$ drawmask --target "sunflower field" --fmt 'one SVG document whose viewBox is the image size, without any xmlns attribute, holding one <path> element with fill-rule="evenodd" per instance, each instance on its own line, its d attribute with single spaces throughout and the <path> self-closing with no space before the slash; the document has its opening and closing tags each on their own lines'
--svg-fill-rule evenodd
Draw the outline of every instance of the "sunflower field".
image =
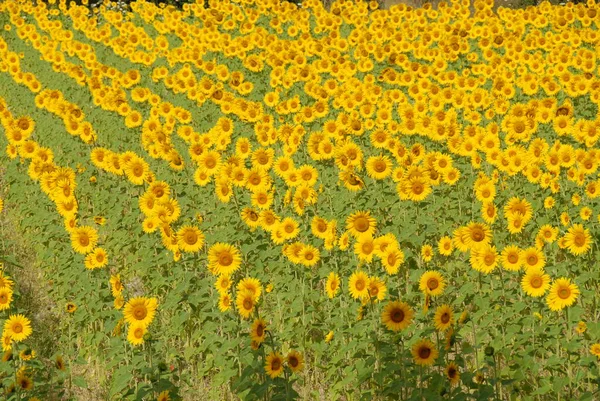
<svg viewBox="0 0 600 401">
<path fill-rule="evenodd" d="M 326 9 L 319 0 L 304 0 L 301 6 L 276 0 L 204 0 L 177 7 L 137 0 L 125 12 L 109 0 L 95 8 L 64 1 L 0 0 L 0 345 L 0 399 L 30 401 L 86 400 L 187 401 L 222 400 L 507 400 L 600 400 L 600 147 L 600 6 L 593 2 L 555 6 L 546 1 L 526 9 L 495 8 L 493 0 L 454 0 L 416 9 L 400 4 L 383 11 L 377 2 L 337 0 Z"/>
</svg>

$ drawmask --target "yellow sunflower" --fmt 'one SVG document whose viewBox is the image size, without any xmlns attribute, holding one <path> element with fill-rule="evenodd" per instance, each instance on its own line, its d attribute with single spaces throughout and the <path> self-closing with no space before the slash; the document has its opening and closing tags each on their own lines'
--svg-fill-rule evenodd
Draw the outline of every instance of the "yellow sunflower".
<svg viewBox="0 0 600 401">
<path fill-rule="evenodd" d="M 414 316 L 414 312 L 408 304 L 403 302 L 393 301 L 386 305 L 381 315 L 382 322 L 389 330 L 396 331 L 403 330 L 409 326 Z"/>
<path fill-rule="evenodd" d="M 326 286 L 326 292 L 328 297 L 330 298 L 334 298 L 337 293 L 339 292 L 340 286 L 340 279 L 338 274 L 334 272 L 331 272 L 328 277 L 327 279 Z"/>
<path fill-rule="evenodd" d="M 434 344 L 430 341 L 425 339 L 421 339 L 413 345 L 412 349 L 412 353 L 414 360 L 417 365 L 426 366 L 433 365 L 439 354 Z"/>
<path fill-rule="evenodd" d="M 79 226 L 81 227 L 74 228 L 71 232 L 71 243 L 74 251 L 81 254 L 86 254 L 92 251 L 95 247 L 97 243 L 98 239 L 98 235 L 95 229 L 91 227 L 87 226 Z"/>
<path fill-rule="evenodd" d="M 540 297 L 544 295 L 550 286 L 550 276 L 544 273 L 544 271 L 540 268 L 529 268 L 526 273 L 523 277 L 521 283 L 522 288 L 525 293 L 530 296 L 535 297 Z"/>
<path fill-rule="evenodd" d="M 273 379 L 279 376 L 283 373 L 284 368 L 283 361 L 283 357 L 277 352 L 272 352 L 266 357 L 265 368 L 266 373 Z"/>
<path fill-rule="evenodd" d="M 304 367 L 304 362 L 302 354 L 294 350 L 293 350 L 288 353 L 286 360 L 287 364 L 294 373 L 301 371 Z"/>
<path fill-rule="evenodd" d="M 445 282 L 442 275 L 436 271 L 426 271 L 421 277 L 419 283 L 419 288 L 425 295 L 436 296 L 441 295 L 445 287 Z"/>
<path fill-rule="evenodd" d="M 156 298 L 134 297 L 127 302 L 123 311 L 126 321 L 131 324 L 139 323 L 146 327 L 148 327 L 153 320 L 157 309 L 158 303 Z"/>
<path fill-rule="evenodd" d="M 351 296 L 355 299 L 362 299 L 369 296 L 369 292 L 369 286 L 368 288 L 369 280 L 368 275 L 361 271 L 359 271 L 352 274 L 349 280 L 349 289 Z"/>
<path fill-rule="evenodd" d="M 216 243 L 209 248 L 208 255 L 208 268 L 214 275 L 230 275 L 240 267 L 241 263 L 241 255 L 238 249 L 232 245 L 224 243 Z"/>
<path fill-rule="evenodd" d="M 580 224 L 575 224 L 570 227 L 565 235 L 564 243 L 570 252 L 575 255 L 580 255 L 589 251 L 591 248 L 592 237 L 591 236 L 588 229 L 586 229 Z"/>
<path fill-rule="evenodd" d="M 373 235 L 375 231 L 376 227 L 376 221 L 370 214 L 370 212 L 359 211 L 352 214 L 347 218 L 346 223 L 346 227 L 349 231 L 352 236 L 358 237 L 362 235 Z"/>
<path fill-rule="evenodd" d="M 176 235 L 177 240 L 177 244 L 182 251 L 191 253 L 199 251 L 203 246 L 205 237 L 201 230 L 196 227 L 192 226 L 182 226 L 178 231 Z"/>
<path fill-rule="evenodd" d="M 546 299 L 549 308 L 554 311 L 558 311 L 574 304 L 580 292 L 577 285 L 573 283 L 567 278 L 559 278 L 554 281 L 551 287 L 548 295 Z"/>
<path fill-rule="evenodd" d="M 439 306 L 436 310 L 434 317 L 434 323 L 436 328 L 440 331 L 444 331 L 451 327 L 454 322 L 454 314 L 450 306 L 446 304 Z"/>
<path fill-rule="evenodd" d="M 9 336 L 13 341 L 18 342 L 22 341 L 29 337 L 32 333 L 31 323 L 30 320 L 20 313 L 16 315 L 10 315 L 8 319 L 5 322 L 4 329 L 4 333 Z"/>
</svg>

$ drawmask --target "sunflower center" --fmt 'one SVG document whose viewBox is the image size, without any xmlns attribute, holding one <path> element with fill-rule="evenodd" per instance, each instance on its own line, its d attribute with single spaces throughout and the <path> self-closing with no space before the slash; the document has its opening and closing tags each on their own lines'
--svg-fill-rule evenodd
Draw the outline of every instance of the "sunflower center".
<svg viewBox="0 0 600 401">
<path fill-rule="evenodd" d="M 145 331 L 141 328 L 136 328 L 134 332 L 134 334 L 135 338 L 139 339 L 143 338 L 144 332 Z"/>
<path fill-rule="evenodd" d="M 12 327 L 12 331 L 15 333 L 21 333 L 23 331 L 23 327 L 21 323 L 14 323 Z"/>
<path fill-rule="evenodd" d="M 538 260 L 537 256 L 533 255 L 529 255 L 531 256 L 528 256 L 527 261 L 529 265 L 535 265 L 538 261 Z"/>
<path fill-rule="evenodd" d="M 580 247 L 584 246 L 586 241 L 585 239 L 585 235 L 582 233 L 576 233 L 574 236 L 573 241 L 576 246 Z"/>
<path fill-rule="evenodd" d="M 427 282 L 427 286 L 430 290 L 434 290 L 439 287 L 439 283 L 437 279 L 435 278 L 430 278 Z"/>
<path fill-rule="evenodd" d="M 271 365 L 271 369 L 275 371 L 280 369 L 281 365 L 281 362 L 277 359 L 273 361 L 272 361 Z"/>
<path fill-rule="evenodd" d="M 252 301 L 248 299 L 245 299 L 243 303 L 243 305 L 244 309 L 248 310 L 252 309 L 253 305 L 252 306 Z"/>
<path fill-rule="evenodd" d="M 304 256 L 305 259 L 310 261 L 314 259 L 314 254 L 311 252 L 307 252 Z"/>
<path fill-rule="evenodd" d="M 264 328 L 262 324 L 261 324 L 257 326 L 256 332 L 257 336 L 262 337 L 264 333 Z"/>
<path fill-rule="evenodd" d="M 357 290 L 361 291 L 365 288 L 366 284 L 364 280 L 361 279 L 356 282 L 355 286 Z"/>
<path fill-rule="evenodd" d="M 368 230 L 369 226 L 369 222 L 367 218 L 363 217 L 358 217 L 354 222 L 354 228 L 359 232 L 365 232 Z"/>
<path fill-rule="evenodd" d="M 422 194 L 424 190 L 424 185 L 418 182 L 413 184 L 412 189 L 414 194 L 418 195 Z"/>
<path fill-rule="evenodd" d="M 90 242 L 88 237 L 84 235 L 85 236 L 80 237 L 79 241 L 82 246 L 88 246 Z"/>
<path fill-rule="evenodd" d="M 484 235 L 482 231 L 481 230 L 477 230 L 472 232 L 471 237 L 474 241 L 479 242 L 483 240 L 484 239 Z"/>
<path fill-rule="evenodd" d="M 381 161 L 377 161 L 374 165 L 374 170 L 379 173 L 381 173 L 385 171 L 386 170 L 386 166 L 385 162 Z"/>
<path fill-rule="evenodd" d="M 196 233 L 192 231 L 189 231 L 185 233 L 185 243 L 189 245 L 194 245 L 197 241 L 198 243 L 198 235 L 196 235 Z"/>
<path fill-rule="evenodd" d="M 389 254 L 387 258 L 387 261 L 389 265 L 394 265 L 396 261 L 396 256 L 392 253 L 393 254 Z"/>
<path fill-rule="evenodd" d="M 292 356 L 288 360 L 288 364 L 292 367 L 297 367 L 299 363 L 298 359 L 297 358 Z"/>
<path fill-rule="evenodd" d="M 397 309 L 393 311 L 391 315 L 391 320 L 395 323 L 399 323 L 403 321 L 405 317 L 405 315 L 404 311 L 400 309 Z"/>
<path fill-rule="evenodd" d="M 514 254 L 509 254 L 507 260 L 512 264 L 516 264 L 518 261 L 518 255 Z"/>
<path fill-rule="evenodd" d="M 541 277 L 533 277 L 530 282 L 530 286 L 537 289 L 537 288 L 541 288 L 543 284 Z"/>
<path fill-rule="evenodd" d="M 561 288 L 558 292 L 558 297 L 562 299 L 568 299 L 571 294 L 571 292 L 569 288 Z"/>
<path fill-rule="evenodd" d="M 7 302 L 7 298 L 6 294 L 2 293 L 4 294 L 0 294 L 0 303 L 5 304 Z"/>
<path fill-rule="evenodd" d="M 147 314 L 147 311 L 144 305 L 139 305 L 134 308 L 133 313 L 134 317 L 138 320 L 142 320 L 146 318 Z"/>
<path fill-rule="evenodd" d="M 420 348 L 418 353 L 420 358 L 423 359 L 428 359 L 431 354 L 431 350 L 427 347 L 423 347 L 421 348 Z"/>
<path fill-rule="evenodd" d="M 444 312 L 441 316 L 441 318 L 440 319 L 442 323 L 447 324 L 450 320 L 450 315 L 446 312 Z"/>
</svg>

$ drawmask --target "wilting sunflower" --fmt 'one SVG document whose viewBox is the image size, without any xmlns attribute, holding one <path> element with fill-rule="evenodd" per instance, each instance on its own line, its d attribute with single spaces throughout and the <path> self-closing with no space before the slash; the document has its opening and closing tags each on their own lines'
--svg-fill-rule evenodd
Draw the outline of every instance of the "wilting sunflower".
<svg viewBox="0 0 600 401">
<path fill-rule="evenodd" d="M 359 271 L 352 274 L 349 280 L 349 289 L 351 296 L 355 299 L 360 299 L 368 297 L 369 291 L 368 285 L 369 281 L 368 275 L 361 271 Z"/>
<path fill-rule="evenodd" d="M 436 329 L 441 330 L 439 331 L 444 331 L 451 327 L 454 322 L 454 314 L 450 306 L 446 304 L 439 306 L 436 310 L 434 317 L 434 322 Z"/>
<path fill-rule="evenodd" d="M 304 366 L 304 362 L 302 354 L 294 350 L 293 350 L 288 353 L 286 360 L 287 364 L 293 372 L 298 372 L 302 370 Z"/>
<path fill-rule="evenodd" d="M 56 369 L 63 371 L 65 370 L 66 366 L 62 357 L 63 356 L 57 355 L 55 358 L 55 364 Z"/>
<path fill-rule="evenodd" d="M 327 279 L 326 286 L 326 292 L 329 298 L 333 298 L 339 292 L 340 286 L 340 279 L 338 274 L 334 272 L 331 272 L 328 277 Z"/>
<path fill-rule="evenodd" d="M 31 323 L 30 320 L 20 313 L 16 315 L 11 315 L 6 321 L 4 326 L 4 330 L 5 334 L 9 335 L 13 341 L 18 342 L 22 341 L 29 337 L 32 333 Z"/>
<path fill-rule="evenodd" d="M 178 246 L 182 251 L 191 253 L 199 251 L 203 246 L 205 237 L 201 230 L 196 227 L 192 226 L 184 226 L 179 229 L 176 236 Z"/>
<path fill-rule="evenodd" d="M 436 296 L 442 294 L 445 287 L 445 283 L 443 277 L 439 272 L 435 271 L 427 271 L 421 276 L 419 284 L 419 288 L 425 295 Z"/>
<path fill-rule="evenodd" d="M 98 240 L 98 235 L 95 229 L 91 227 L 87 226 L 79 226 L 81 227 L 74 228 L 71 232 L 71 243 L 74 251 L 81 254 L 86 254 L 92 251 L 95 247 Z"/>
<path fill-rule="evenodd" d="M 208 262 L 209 260 L 208 268 L 213 274 L 218 275 L 224 274 L 229 275 L 236 271 L 241 266 L 241 256 L 239 250 L 232 245 L 224 243 L 217 243 L 212 245 L 208 253 Z"/>
<path fill-rule="evenodd" d="M 157 298 L 136 297 L 130 299 L 126 304 L 123 312 L 126 320 L 129 324 L 139 323 L 146 327 L 148 327 L 154 318 L 157 307 Z"/>
<path fill-rule="evenodd" d="M 535 297 L 540 297 L 544 295 L 550 286 L 550 277 L 547 273 L 546 275 L 543 270 L 539 268 L 530 268 L 523 277 L 521 283 L 522 288 L 525 293 L 530 296 Z"/>
<path fill-rule="evenodd" d="M 129 325 L 127 339 L 131 344 L 135 346 L 143 344 L 144 340 L 143 338 L 147 331 L 146 326 L 141 323 L 134 323 Z"/>
<path fill-rule="evenodd" d="M 257 342 L 255 343 L 261 344 L 265 339 L 267 328 L 266 322 L 262 319 L 259 318 L 254 321 L 252 325 L 250 330 L 250 334 L 251 340 Z"/>
<path fill-rule="evenodd" d="M 546 299 L 549 308 L 554 311 L 558 311 L 572 305 L 576 300 L 580 292 L 577 285 L 573 283 L 567 278 L 559 278 L 554 281 L 550 289 L 550 291 Z"/>
<path fill-rule="evenodd" d="M 575 255 L 580 255 L 589 251 L 591 247 L 592 239 L 588 229 L 586 229 L 580 224 L 575 224 L 570 227 L 565 235 L 565 244 L 569 251 L 570 252 Z"/>
<path fill-rule="evenodd" d="M 412 353 L 414 360 L 417 365 L 426 366 L 433 365 L 438 356 L 438 351 L 435 346 L 432 342 L 426 339 L 422 339 L 413 345 L 412 349 Z"/>
<path fill-rule="evenodd" d="M 373 235 L 375 231 L 376 227 L 376 221 L 370 214 L 370 212 L 359 211 L 352 214 L 347 218 L 346 223 L 346 227 L 353 236 L 358 237 L 362 235 Z"/>
<path fill-rule="evenodd" d="M 459 367 L 453 362 L 451 362 L 446 366 L 445 371 L 446 377 L 447 377 L 451 385 L 452 386 L 453 386 L 457 385 L 460 381 L 460 374 Z"/>
<path fill-rule="evenodd" d="M 392 301 L 387 304 L 382 312 L 381 317 L 383 323 L 389 330 L 396 331 L 403 330 L 409 326 L 414 316 L 414 312 L 408 304 L 404 302 Z"/>
<path fill-rule="evenodd" d="M 265 370 L 268 375 L 272 378 L 276 378 L 282 374 L 284 369 L 283 362 L 283 357 L 277 352 L 273 352 L 266 357 Z"/>
</svg>

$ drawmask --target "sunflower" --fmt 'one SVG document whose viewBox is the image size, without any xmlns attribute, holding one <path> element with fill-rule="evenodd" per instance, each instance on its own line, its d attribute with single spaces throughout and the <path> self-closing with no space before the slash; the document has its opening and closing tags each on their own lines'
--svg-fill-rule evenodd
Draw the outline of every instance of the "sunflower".
<svg viewBox="0 0 600 401">
<path fill-rule="evenodd" d="M 500 256 L 502 265 L 504 269 L 511 271 L 519 271 L 521 268 L 523 260 L 520 258 L 521 250 L 518 246 L 513 245 L 509 245 L 504 248 Z"/>
<path fill-rule="evenodd" d="M 29 337 L 32 333 L 31 323 L 30 320 L 20 313 L 16 315 L 10 315 L 8 319 L 5 322 L 4 329 L 4 333 L 10 336 L 13 341 L 18 342 L 22 341 Z"/>
<path fill-rule="evenodd" d="M 449 236 L 444 236 L 439 240 L 438 245 L 438 250 L 440 254 L 445 256 L 449 256 L 453 253 L 454 248 L 452 240 Z"/>
<path fill-rule="evenodd" d="M 387 304 L 382 312 L 381 317 L 383 323 L 389 330 L 396 331 L 403 330 L 409 326 L 414 316 L 414 312 L 408 304 L 404 302 L 392 301 Z"/>
<path fill-rule="evenodd" d="M 380 279 L 376 277 L 371 277 L 369 280 L 368 291 L 370 298 L 374 300 L 374 302 L 382 301 L 385 297 L 387 289 L 384 282 Z"/>
<path fill-rule="evenodd" d="M 404 261 L 405 256 L 402 251 L 393 247 L 388 247 L 381 256 L 381 261 L 383 266 L 388 274 L 391 275 L 395 274 L 399 271 L 399 267 Z"/>
<path fill-rule="evenodd" d="M 375 249 L 374 239 L 369 235 L 360 235 L 354 247 L 354 252 L 357 256 L 359 260 L 369 263 L 372 261 Z"/>
<path fill-rule="evenodd" d="M 257 342 L 255 343 L 261 344 L 265 339 L 267 328 L 266 322 L 262 319 L 256 319 L 253 323 L 250 330 L 250 334 L 251 340 Z"/>
<path fill-rule="evenodd" d="M 526 270 L 533 268 L 538 268 L 542 269 L 546 264 L 546 260 L 543 251 L 539 250 L 534 247 L 531 247 L 521 251 L 520 256 L 521 262 L 525 269 Z"/>
<path fill-rule="evenodd" d="M 392 163 L 389 157 L 382 155 L 377 156 L 372 156 L 367 160 L 366 165 L 367 174 L 372 178 L 376 180 L 381 180 L 387 177 L 391 174 L 392 170 Z"/>
<path fill-rule="evenodd" d="M 238 292 L 249 292 L 253 297 L 256 302 L 260 297 L 262 292 L 262 288 L 261 284 L 259 280 L 255 278 L 248 277 L 239 281 L 236 287 Z"/>
<path fill-rule="evenodd" d="M 470 261 L 471 265 L 474 269 L 483 273 L 488 274 L 492 272 L 497 266 L 499 257 L 495 247 L 487 244 L 472 249 L 471 254 Z"/>
<path fill-rule="evenodd" d="M 535 297 L 540 297 L 544 295 L 550 286 L 550 276 L 544 273 L 544 271 L 540 268 L 529 268 L 526 273 L 523 277 L 521 283 L 522 288 L 525 293 L 530 296 Z"/>
<path fill-rule="evenodd" d="M 576 300 L 580 292 L 577 285 L 573 283 L 567 278 L 559 278 L 554 281 L 551 287 L 548 295 L 546 299 L 549 308 L 554 311 L 558 311 L 572 305 Z"/>
<path fill-rule="evenodd" d="M 111 285 L 111 292 L 114 298 L 120 295 L 123 290 L 123 286 L 120 278 L 120 274 L 116 274 L 118 275 L 111 275 L 111 277 L 109 281 Z"/>
<path fill-rule="evenodd" d="M 436 328 L 440 331 L 445 331 L 453 325 L 454 321 L 454 314 L 450 306 L 446 304 L 439 306 L 436 310 L 434 317 L 434 323 Z"/>
<path fill-rule="evenodd" d="M 223 293 L 222 295 L 221 293 L 219 300 L 218 307 L 221 312 L 225 312 L 231 308 L 231 304 L 232 302 L 231 297 L 229 293 Z"/>
<path fill-rule="evenodd" d="M 277 352 L 272 352 L 266 357 L 265 370 L 268 375 L 273 379 L 279 376 L 283 373 L 284 368 L 283 363 L 283 357 Z"/>
<path fill-rule="evenodd" d="M 569 251 L 570 252 L 575 255 L 580 255 L 589 251 L 591 247 L 592 239 L 588 229 L 586 229 L 580 224 L 575 224 L 570 227 L 565 235 L 565 244 Z"/>
<path fill-rule="evenodd" d="M 433 247 L 431 245 L 427 244 L 422 246 L 421 251 L 421 256 L 424 262 L 428 262 L 432 260 L 434 253 Z"/>
<path fill-rule="evenodd" d="M 71 243 L 74 250 L 76 252 L 84 255 L 92 251 L 95 247 L 98 240 L 98 235 L 95 229 L 91 227 L 87 226 L 81 226 L 76 228 L 71 231 Z"/>
<path fill-rule="evenodd" d="M 294 373 L 301 371 L 304 367 L 304 362 L 302 354 L 294 350 L 293 350 L 288 353 L 286 360 L 287 364 Z"/>
<path fill-rule="evenodd" d="M 590 353 L 591 353 L 596 356 L 600 359 L 600 343 L 596 343 L 590 346 Z"/>
<path fill-rule="evenodd" d="M 311 267 L 316 265 L 320 259 L 320 253 L 319 249 L 311 245 L 304 245 L 301 251 L 300 256 L 300 263 L 305 266 Z"/>
<path fill-rule="evenodd" d="M 450 385 L 453 386 L 457 385 L 460 381 L 460 376 L 459 367 L 453 362 L 451 362 L 446 366 L 445 371 L 446 376 L 450 382 Z"/>
<path fill-rule="evenodd" d="M 215 283 L 215 287 L 220 294 L 227 293 L 232 283 L 231 279 L 229 275 L 221 274 L 217 279 Z"/>
<path fill-rule="evenodd" d="M 182 251 L 191 253 L 199 251 L 203 246 L 205 237 L 201 230 L 196 227 L 192 226 L 182 226 L 178 231 L 176 235 L 177 244 Z"/>
<path fill-rule="evenodd" d="M 445 283 L 443 277 L 439 272 L 435 271 L 427 271 L 421 276 L 419 284 L 419 288 L 425 295 L 436 296 L 441 295 L 445 287 Z"/>
<path fill-rule="evenodd" d="M 413 345 L 412 349 L 412 353 L 414 360 L 417 365 L 426 366 L 433 365 L 439 354 L 433 343 L 430 341 L 425 339 L 421 339 Z"/>
<path fill-rule="evenodd" d="M 77 309 L 77 305 L 72 302 L 67 302 L 65 306 L 65 308 L 66 312 L 71 314 L 75 312 Z"/>
<path fill-rule="evenodd" d="M 158 396 L 157 401 L 171 401 L 170 394 L 169 390 L 164 390 L 166 391 L 162 391 Z"/>
<path fill-rule="evenodd" d="M 0 310 L 5 310 L 9 308 L 12 300 L 12 297 L 13 293 L 11 289 L 7 287 L 2 287 L 4 288 L 0 288 Z"/>
<path fill-rule="evenodd" d="M 368 297 L 369 293 L 369 280 L 368 275 L 361 271 L 359 271 L 352 274 L 349 280 L 349 289 L 351 296 L 355 299 L 360 299 Z"/>
<path fill-rule="evenodd" d="M 254 306 L 256 300 L 253 294 L 249 291 L 241 291 L 237 293 L 236 304 L 238 311 L 242 318 L 247 319 L 251 316 L 254 310 Z"/>
<path fill-rule="evenodd" d="M 141 323 L 144 327 L 148 327 L 154 318 L 158 304 L 157 300 L 156 298 L 134 297 L 127 302 L 123 311 L 126 321 L 130 324 Z"/>
<path fill-rule="evenodd" d="M 221 275 L 223 274 L 230 275 L 240 267 L 241 263 L 241 256 L 239 250 L 232 245 L 224 243 L 216 243 L 210 247 L 208 254 L 208 268 L 214 275 Z"/>
<path fill-rule="evenodd" d="M 352 214 L 347 218 L 346 223 L 346 227 L 349 231 L 352 236 L 358 237 L 361 235 L 373 235 L 375 231 L 376 227 L 376 221 L 372 216 L 371 218 L 370 212 L 359 211 Z"/>
<path fill-rule="evenodd" d="M 340 279 L 338 274 L 334 272 L 331 272 L 328 277 L 327 279 L 326 286 L 326 292 L 328 297 L 330 298 L 334 298 L 337 293 L 339 292 L 340 286 Z"/>
<path fill-rule="evenodd" d="M 489 243 L 492 238 L 492 234 L 490 228 L 485 224 L 472 222 L 465 227 L 463 240 L 467 248 L 472 248 L 478 245 L 485 245 Z"/>
</svg>

